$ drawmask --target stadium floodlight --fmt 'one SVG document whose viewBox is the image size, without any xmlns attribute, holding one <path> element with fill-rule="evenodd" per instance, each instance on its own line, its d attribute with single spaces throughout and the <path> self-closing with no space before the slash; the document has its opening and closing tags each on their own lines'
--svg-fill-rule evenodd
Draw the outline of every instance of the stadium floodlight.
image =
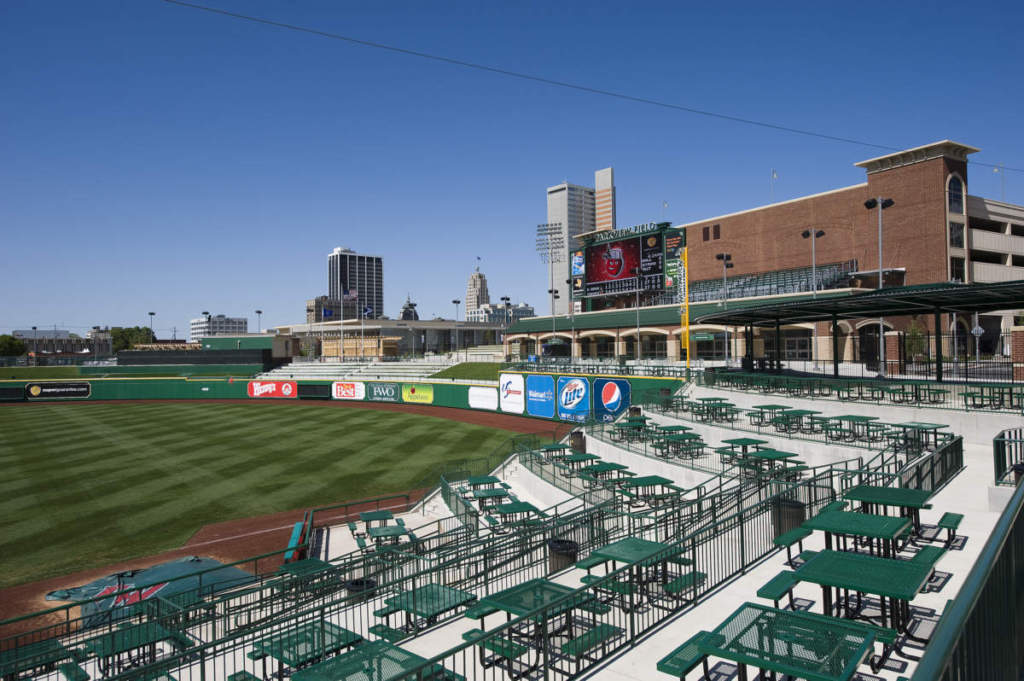
<svg viewBox="0 0 1024 681">
<path fill-rule="evenodd" d="M 151 334 L 152 339 L 155 343 L 156 338 L 154 330 L 154 319 L 156 312 L 150 311 L 148 314 L 150 318 L 150 322 Z"/>
<path fill-rule="evenodd" d="M 536 234 L 536 249 L 543 262 L 549 265 L 549 292 L 556 290 L 553 275 L 554 264 L 563 261 L 567 245 L 562 223 L 561 222 L 538 224 Z M 551 316 L 555 315 L 554 302 L 556 297 L 551 295 Z"/>
<path fill-rule="evenodd" d="M 825 235 L 824 230 L 812 230 L 808 229 L 801 232 L 802 238 L 811 240 L 812 279 L 812 298 L 816 298 L 817 285 L 816 272 L 816 252 L 815 245 L 817 239 Z"/>
<path fill-rule="evenodd" d="M 259 309 L 258 309 L 254 311 L 257 315 L 258 320 L 257 325 L 257 333 L 262 333 L 261 318 L 263 311 Z"/>
<path fill-rule="evenodd" d="M 455 346 L 456 361 L 458 360 L 459 344 L 458 311 L 458 306 L 462 303 L 461 299 L 454 299 L 451 301 L 455 306 L 455 323 L 454 327 L 455 341 L 456 341 Z M 468 353 L 467 358 L 468 360 Z"/>
</svg>

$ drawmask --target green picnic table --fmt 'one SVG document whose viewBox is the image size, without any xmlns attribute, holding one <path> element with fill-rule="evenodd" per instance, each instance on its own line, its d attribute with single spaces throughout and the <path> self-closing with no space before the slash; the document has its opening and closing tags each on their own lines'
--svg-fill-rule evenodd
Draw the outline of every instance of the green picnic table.
<svg viewBox="0 0 1024 681">
<path fill-rule="evenodd" d="M 783 463 L 788 459 L 796 458 L 797 454 L 790 452 L 786 452 L 768 448 L 746 452 L 745 454 L 737 454 L 736 458 L 751 468 L 770 470 L 785 464 Z"/>
<path fill-rule="evenodd" d="M 391 543 L 397 543 L 399 538 L 409 533 L 406 527 L 397 525 L 386 525 L 369 528 L 367 531 L 368 536 L 372 538 L 378 545 L 382 544 L 385 540 L 390 540 Z"/>
<path fill-rule="evenodd" d="M 723 443 L 729 446 L 729 448 L 735 451 L 737 447 L 741 448 L 741 453 L 746 454 L 749 447 L 753 447 L 758 450 L 763 445 L 768 444 L 768 441 L 754 438 L 744 437 L 740 437 L 738 438 L 734 438 L 722 440 Z"/>
<path fill-rule="evenodd" d="M 922 422 L 906 422 L 902 423 L 892 424 L 892 428 L 899 428 L 902 432 L 901 440 L 904 448 L 911 453 L 919 454 L 930 447 L 935 448 L 938 444 L 939 430 L 950 427 L 945 424 Z"/>
<path fill-rule="evenodd" d="M 751 408 L 757 411 L 751 412 L 750 417 L 751 425 L 759 426 L 768 423 L 780 413 L 792 408 L 786 405 L 772 404 L 764 404 L 762 405 L 755 405 Z"/>
<path fill-rule="evenodd" d="M 364 522 L 368 529 L 374 521 L 384 525 L 388 521 L 393 519 L 393 515 L 391 511 L 384 509 L 381 509 L 372 511 L 362 512 L 359 514 L 360 520 Z"/>
<path fill-rule="evenodd" d="M 530 516 L 547 517 L 544 513 L 531 503 L 523 501 L 517 501 L 497 505 L 490 510 L 494 513 L 501 515 L 506 522 L 516 523 L 528 520 Z"/>
<path fill-rule="evenodd" d="M 491 475 L 485 475 L 483 476 L 474 476 L 467 478 L 466 482 L 470 485 L 472 489 L 485 488 L 489 488 L 500 483 L 500 479 Z"/>
<path fill-rule="evenodd" d="M 799 431 L 810 432 L 809 417 L 816 416 L 822 412 L 816 410 L 800 409 L 793 409 L 782 412 L 772 421 L 779 420 L 786 432 L 795 432 Z"/>
<path fill-rule="evenodd" d="M 739 681 L 748 681 L 747 664 L 759 669 L 812 681 L 849 681 L 873 650 L 874 634 L 857 624 L 813 613 L 777 609 L 752 603 L 745 603 L 714 629 L 711 636 L 703 637 L 697 645 L 700 653 L 737 663 Z M 705 677 L 712 678 L 704 662 Z"/>
<path fill-rule="evenodd" d="M 281 667 L 297 668 L 331 655 L 362 642 L 362 637 L 329 621 L 321 620 L 313 622 L 305 622 L 295 627 L 287 627 L 265 638 L 254 642 L 253 648 L 256 653 L 266 657 L 270 657 L 278 661 Z"/>
<path fill-rule="evenodd" d="M 543 452 L 543 461 L 549 463 L 553 461 L 558 460 L 562 457 L 569 448 L 569 445 L 564 443 L 552 443 L 541 446 L 539 450 Z"/>
<path fill-rule="evenodd" d="M 665 477 L 654 475 L 634 477 L 622 483 L 621 487 L 633 493 L 641 500 L 654 507 L 670 497 L 677 497 L 683 490 L 675 485 L 673 481 Z"/>
<path fill-rule="evenodd" d="M 479 599 L 479 603 L 507 613 L 510 618 L 524 616 L 540 608 L 548 606 L 577 591 L 575 588 L 542 578 L 535 578 L 501 591 Z M 556 610 L 546 610 L 549 617 L 568 611 L 583 603 L 593 600 L 589 594 L 579 594 L 577 598 L 568 600 Z"/>
<path fill-rule="evenodd" d="M 500 487 L 495 488 L 489 488 L 473 490 L 473 496 L 479 503 L 482 508 L 496 505 L 509 496 L 509 491 Z"/>
<path fill-rule="evenodd" d="M 37 670 L 49 670 L 59 662 L 71 658 L 71 653 L 57 638 L 47 638 L 3 650 L 0 650 L 0 678 L 7 679 L 17 679 L 22 673 Z"/>
<path fill-rule="evenodd" d="M 844 422 L 849 425 L 849 428 L 855 439 L 867 439 L 868 435 L 867 431 L 868 429 L 867 425 L 873 421 L 877 421 L 879 417 L 875 416 L 857 415 L 841 415 L 833 418 L 834 421 Z"/>
<path fill-rule="evenodd" d="M 822 587 L 824 613 L 833 613 L 833 590 L 876 595 L 882 599 L 880 615 L 881 626 L 904 632 L 909 622 L 909 604 L 928 580 L 932 565 L 903 560 L 876 557 L 858 553 L 825 550 L 819 552 L 796 569 L 796 577 L 802 581 L 818 584 Z M 849 611 L 849 603 L 845 602 L 845 609 Z"/>
<path fill-rule="evenodd" d="M 169 629 L 156 622 L 149 621 L 139 624 L 123 626 L 86 640 L 82 646 L 88 653 L 97 658 L 99 667 L 104 675 L 109 675 L 111 668 L 121 669 L 122 656 L 141 649 L 144 654 L 135 656 L 129 655 L 129 663 L 134 664 L 149 664 L 156 660 L 156 644 L 161 641 L 170 640 L 185 642 L 190 640 L 184 633 Z"/>
<path fill-rule="evenodd" d="M 863 503 L 865 513 L 874 513 L 877 506 L 885 506 L 898 507 L 902 516 L 910 518 L 912 522 L 916 533 L 920 533 L 920 510 L 931 506 L 928 502 L 932 495 L 933 491 L 895 487 L 886 487 L 867 485 L 857 485 L 846 491 L 843 495 L 845 499 Z"/>
<path fill-rule="evenodd" d="M 568 467 L 572 471 L 577 471 L 585 464 L 600 459 L 600 457 L 594 454 L 578 452 L 568 455 L 562 459 L 562 463 Z"/>
<path fill-rule="evenodd" d="M 293 673 L 291 677 L 292 681 L 387 681 L 403 677 L 402 673 L 417 669 L 429 660 L 384 640 L 375 640 L 358 646 L 345 653 Z M 424 681 L 454 678 L 443 666 L 436 664 L 415 677 Z"/>
<path fill-rule="evenodd" d="M 627 465 L 612 462 L 602 461 L 583 467 L 580 472 L 599 478 L 609 477 L 612 473 L 628 469 Z"/>
<path fill-rule="evenodd" d="M 673 433 L 684 432 L 692 430 L 692 427 L 684 425 L 658 425 L 656 430 L 666 433 Z"/>
<path fill-rule="evenodd" d="M 406 613 L 406 631 L 411 632 L 420 628 L 434 624 L 441 615 L 476 600 L 476 594 L 437 583 L 428 583 L 385 599 L 385 603 Z"/>
<path fill-rule="evenodd" d="M 827 550 L 832 549 L 832 535 L 840 535 L 865 538 L 869 540 L 872 553 L 874 553 L 874 540 L 880 540 L 882 552 L 887 557 L 895 556 L 894 543 L 907 530 L 911 522 L 908 518 L 843 511 L 829 511 L 817 515 L 805 521 L 802 526 L 806 528 L 825 532 L 825 546 Z"/>
<path fill-rule="evenodd" d="M 619 563 L 630 566 L 629 583 L 633 586 L 625 592 L 612 592 L 614 598 L 619 601 L 624 611 L 630 612 L 636 609 L 635 595 L 641 595 L 646 597 L 652 605 L 656 605 L 656 595 L 650 589 L 651 583 L 643 572 L 645 568 L 655 567 L 652 581 L 665 585 L 669 579 L 667 561 L 681 553 L 684 549 L 678 546 L 652 541 L 637 537 L 626 537 L 592 551 L 589 557 L 593 559 L 601 559 L 612 562 L 614 571 Z"/>
</svg>

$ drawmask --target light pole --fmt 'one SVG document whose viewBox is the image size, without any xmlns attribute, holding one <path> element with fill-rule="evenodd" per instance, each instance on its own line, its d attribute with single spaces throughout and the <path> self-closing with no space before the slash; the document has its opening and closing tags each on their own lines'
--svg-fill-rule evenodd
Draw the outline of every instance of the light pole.
<svg viewBox="0 0 1024 681">
<path fill-rule="evenodd" d="M 33 364 L 38 366 L 38 350 L 37 337 L 38 339 L 37 330 L 37 326 L 32 326 L 33 334 Z"/>
<path fill-rule="evenodd" d="M 92 326 L 93 334 L 93 345 L 94 363 L 98 362 L 98 334 L 101 326 Z"/>
<path fill-rule="evenodd" d="M 257 324 L 257 333 L 262 333 L 262 329 L 261 318 L 263 311 L 259 309 L 255 310 L 258 319 Z"/>
<path fill-rule="evenodd" d="M 805 239 L 811 239 L 812 271 L 812 298 L 816 298 L 817 285 L 816 272 L 816 240 L 826 234 L 823 230 L 804 230 L 801 235 Z"/>
<path fill-rule="evenodd" d="M 864 202 L 865 208 L 869 210 L 877 209 L 878 239 L 878 290 L 881 291 L 883 287 L 883 263 L 882 248 L 883 220 L 882 211 L 894 205 L 894 200 L 891 198 L 875 197 Z M 886 375 L 885 360 L 884 320 L 879 316 L 879 336 L 878 340 L 879 374 L 882 378 Z"/>
<path fill-rule="evenodd" d="M 569 306 L 571 326 L 570 353 L 570 362 L 574 357 L 575 334 L 574 317 L 574 302 L 572 298 L 572 281 L 571 278 L 564 281 L 567 285 L 567 291 L 569 291 Z"/>
<path fill-rule="evenodd" d="M 567 246 L 566 236 L 563 232 L 561 222 L 538 225 L 536 235 L 536 249 L 541 258 L 549 267 L 549 277 L 550 311 L 552 318 L 552 340 L 554 340 L 555 326 L 555 301 L 558 297 L 554 282 L 554 267 L 556 263 L 562 262 Z"/>
<path fill-rule="evenodd" d="M 552 331 L 550 343 L 553 352 L 556 329 L 556 323 L 554 311 L 554 302 L 560 298 L 558 290 L 553 288 L 547 290 L 551 299 L 551 309 Z"/>
<path fill-rule="evenodd" d="M 463 302 L 459 299 L 453 299 L 452 302 L 455 306 L 455 325 L 454 329 L 455 337 L 455 358 L 458 362 L 459 345 L 458 312 L 458 306 Z"/>
<path fill-rule="evenodd" d="M 498 299 L 503 303 L 503 311 L 504 327 L 502 337 L 503 345 L 505 342 L 505 338 L 507 335 L 507 329 L 509 325 L 509 311 L 511 298 L 508 296 L 503 296 Z"/>
<path fill-rule="evenodd" d="M 154 318 L 156 313 L 151 310 L 148 314 L 150 318 L 150 322 L 151 334 L 152 342 L 155 342 L 156 338 L 154 328 Z"/>
<path fill-rule="evenodd" d="M 727 253 L 717 253 L 716 259 L 722 262 L 723 270 L 723 295 L 722 300 L 718 304 L 724 308 L 727 308 L 728 295 L 727 278 L 727 270 L 734 267 L 731 254 Z M 729 359 L 729 334 L 728 327 L 725 325 L 725 361 L 727 367 Z"/>
</svg>

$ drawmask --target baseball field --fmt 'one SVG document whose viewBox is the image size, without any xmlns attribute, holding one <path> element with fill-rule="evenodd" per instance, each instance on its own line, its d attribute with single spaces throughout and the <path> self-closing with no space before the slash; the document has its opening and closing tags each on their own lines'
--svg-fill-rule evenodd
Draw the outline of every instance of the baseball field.
<svg viewBox="0 0 1024 681">
<path fill-rule="evenodd" d="M 0 411 L 0 588 L 178 547 L 204 524 L 405 491 L 422 484 L 444 462 L 491 454 L 514 434 L 509 431 L 416 414 L 291 403 L 146 402 L 142 403 L 9 405 Z"/>
</svg>

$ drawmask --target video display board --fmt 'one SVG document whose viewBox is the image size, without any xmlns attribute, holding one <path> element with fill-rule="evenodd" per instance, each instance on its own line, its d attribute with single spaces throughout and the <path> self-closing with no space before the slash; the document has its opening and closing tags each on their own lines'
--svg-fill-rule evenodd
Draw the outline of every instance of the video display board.
<svg viewBox="0 0 1024 681">
<path fill-rule="evenodd" d="M 584 296 L 593 296 L 626 293 L 637 290 L 637 270 L 639 269 L 640 282 L 639 289 L 644 290 L 661 289 L 663 285 L 664 255 L 661 233 L 656 233 L 616 240 L 588 246 L 586 250 Z"/>
</svg>

